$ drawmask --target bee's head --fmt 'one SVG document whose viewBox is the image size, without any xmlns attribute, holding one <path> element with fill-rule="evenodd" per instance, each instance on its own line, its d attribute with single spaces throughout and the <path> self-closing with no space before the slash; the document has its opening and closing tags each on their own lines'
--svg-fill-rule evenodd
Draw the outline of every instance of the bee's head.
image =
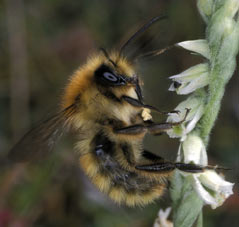
<svg viewBox="0 0 239 227">
<path fill-rule="evenodd" d="M 109 55 L 107 53 L 104 49 L 103 52 L 107 61 L 103 63 L 95 70 L 94 74 L 94 78 L 99 89 L 106 92 L 109 92 L 115 95 L 115 97 L 119 98 L 122 96 L 127 94 L 131 90 L 135 91 L 135 98 L 142 99 L 141 90 L 139 83 L 139 79 L 137 73 L 135 72 L 134 65 L 129 61 L 125 58 L 116 53 Z"/>
<path fill-rule="evenodd" d="M 63 106 L 66 107 L 71 105 L 79 99 L 79 97 L 89 99 L 93 96 L 98 92 L 104 95 L 114 96 L 114 97 L 119 99 L 124 95 L 129 95 L 129 93 L 135 98 L 142 100 L 141 88 L 140 88 L 138 75 L 136 74 L 134 65 L 124 57 L 120 56 L 118 52 L 113 52 L 109 54 L 103 49 L 98 53 L 91 57 L 84 66 L 80 67 L 73 75 L 70 80 L 66 88 L 65 93 L 63 99 Z"/>
</svg>

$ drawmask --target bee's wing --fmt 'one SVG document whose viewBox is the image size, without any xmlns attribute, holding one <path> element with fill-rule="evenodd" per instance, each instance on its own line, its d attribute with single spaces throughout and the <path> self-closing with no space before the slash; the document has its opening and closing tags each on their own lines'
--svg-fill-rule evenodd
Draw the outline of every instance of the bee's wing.
<svg viewBox="0 0 239 227">
<path fill-rule="evenodd" d="M 11 149 L 7 155 L 7 158 L 10 163 L 15 162 L 19 162 L 33 160 L 40 158 L 40 159 L 44 157 L 47 153 L 51 151 L 58 140 L 68 129 L 69 127 L 68 121 L 74 110 L 74 106 L 73 105 L 54 115 L 54 116 L 44 121 L 24 135 L 22 139 Z"/>
</svg>

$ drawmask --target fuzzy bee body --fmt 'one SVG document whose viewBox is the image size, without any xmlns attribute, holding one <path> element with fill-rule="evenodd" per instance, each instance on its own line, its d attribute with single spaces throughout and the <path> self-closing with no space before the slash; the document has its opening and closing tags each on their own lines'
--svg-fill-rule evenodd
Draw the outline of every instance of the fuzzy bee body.
<svg viewBox="0 0 239 227">
<path fill-rule="evenodd" d="M 79 130 L 80 134 L 86 135 L 83 138 L 79 136 L 79 140 L 75 146 L 80 155 L 80 165 L 93 182 L 101 191 L 106 193 L 114 200 L 119 203 L 125 203 L 130 206 L 139 205 L 144 205 L 161 196 L 166 184 L 164 178 L 170 173 L 154 174 L 147 174 L 135 169 L 135 165 L 140 163 L 146 164 L 153 160 L 148 160 L 142 156 L 143 150 L 142 141 L 146 131 L 132 134 L 128 133 L 124 134 L 114 132 L 115 129 L 122 128 L 137 124 L 145 124 L 141 115 L 143 108 L 136 107 L 131 105 L 122 99 L 123 95 L 135 99 L 139 98 L 135 90 L 135 85 L 114 87 L 111 91 L 111 87 L 98 85 L 97 82 L 95 72 L 92 72 L 92 68 L 97 69 L 103 66 L 111 71 L 117 71 L 118 74 L 131 78 L 136 76 L 131 64 L 123 58 L 118 58 L 118 54 L 114 54 L 109 58 L 117 63 L 117 69 L 112 69 L 113 67 L 103 55 L 92 57 L 89 62 L 73 75 L 69 84 L 66 89 L 63 105 L 65 107 L 72 105 L 77 98 L 79 111 L 71 118 L 75 123 L 72 124 L 76 131 Z M 81 91 L 78 86 L 75 87 L 76 84 L 81 84 Z M 86 86 L 90 85 L 89 88 L 84 87 L 83 82 Z"/>
<path fill-rule="evenodd" d="M 37 159 L 52 149 L 57 140 L 66 131 L 70 128 L 74 130 L 77 137 L 77 141 L 75 147 L 79 157 L 79 164 L 95 185 L 117 203 L 131 206 L 147 204 L 160 197 L 166 187 L 168 177 L 171 175 L 174 169 L 178 169 L 189 172 L 198 172 L 203 171 L 205 167 L 189 164 L 168 162 L 150 152 L 143 149 L 143 140 L 146 133 L 154 135 L 158 135 L 170 129 L 174 126 L 182 123 L 186 117 L 180 122 L 169 123 L 154 123 L 151 118 L 150 111 L 156 111 L 162 113 L 156 108 L 152 106 L 144 104 L 141 87 L 142 83 L 136 71 L 133 62 L 126 57 L 123 53 L 124 48 L 140 33 L 144 32 L 147 28 L 161 18 L 159 17 L 153 19 L 136 32 L 119 50 L 108 54 L 104 49 L 94 55 L 81 67 L 76 71 L 70 79 L 63 94 L 62 101 L 62 110 L 57 114 L 25 135 L 13 148 L 8 155 L 9 161 L 23 161 L 30 160 L 34 157 Z M 158 51 L 149 53 L 157 55 Z"/>
</svg>

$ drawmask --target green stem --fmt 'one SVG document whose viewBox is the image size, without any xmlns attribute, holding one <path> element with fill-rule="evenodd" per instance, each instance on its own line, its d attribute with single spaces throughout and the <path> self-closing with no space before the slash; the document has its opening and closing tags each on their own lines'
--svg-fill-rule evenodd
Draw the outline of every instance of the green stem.
<svg viewBox="0 0 239 227">
<path fill-rule="evenodd" d="M 225 32 L 217 31 L 215 27 L 219 27 L 218 20 L 220 23 L 223 19 L 217 17 L 221 16 L 217 11 L 214 18 L 213 16 L 208 26 L 207 38 L 209 46 L 211 53 L 210 66 L 211 64 L 210 75 L 209 73 L 210 80 L 207 97 L 207 102 L 204 114 L 202 118 L 199 123 L 195 129 L 204 141 L 205 145 L 208 145 L 210 133 L 214 125 L 217 118 L 219 112 L 222 99 L 225 91 L 225 87 L 230 78 L 231 78 L 236 67 L 236 56 L 238 52 L 239 36 L 239 26 L 237 21 L 237 25 L 232 28 L 229 27 L 229 31 L 223 31 Z M 220 8 L 219 12 L 223 14 L 223 12 Z M 214 23 L 216 18 L 218 23 Z M 224 18 L 225 20 L 228 18 Z"/>
<path fill-rule="evenodd" d="M 239 47 L 239 18 L 236 22 L 233 18 L 238 10 L 236 0 L 198 0 L 198 5 L 199 11 L 207 24 L 206 37 L 209 45 L 210 55 L 209 66 L 210 64 L 209 80 L 209 84 L 207 92 L 203 92 L 203 88 L 201 91 L 202 100 L 205 100 L 205 108 L 203 116 L 192 133 L 199 135 L 207 147 L 209 140 L 210 134 L 218 115 L 220 108 L 222 99 L 225 91 L 225 87 L 227 83 L 232 76 L 236 66 L 236 57 Z M 190 177 L 184 177 L 176 171 L 172 179 L 172 186 L 170 190 L 171 197 L 173 202 L 173 211 L 174 227 L 189 227 L 196 223 L 197 227 L 202 226 L 202 213 L 203 201 L 198 195 L 192 187 L 193 181 Z"/>
<path fill-rule="evenodd" d="M 220 104 L 223 97 L 225 88 L 225 84 L 221 82 L 222 83 L 218 83 L 218 85 L 213 87 L 214 92 L 213 92 L 209 95 L 207 104 L 205 108 L 205 112 L 203 116 L 195 130 L 200 136 L 203 140 L 206 146 L 208 144 L 209 140 L 210 133 L 214 125 L 218 115 L 220 108 Z"/>
</svg>

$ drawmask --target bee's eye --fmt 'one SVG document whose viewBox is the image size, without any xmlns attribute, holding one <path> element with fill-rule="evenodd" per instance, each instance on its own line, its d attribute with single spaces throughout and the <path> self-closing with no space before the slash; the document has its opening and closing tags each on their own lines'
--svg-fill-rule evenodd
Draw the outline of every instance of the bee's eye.
<svg viewBox="0 0 239 227">
<path fill-rule="evenodd" d="M 95 77 L 98 83 L 105 86 L 121 86 L 126 84 L 126 81 L 124 77 L 120 75 L 118 75 L 112 72 L 113 70 L 107 66 L 105 65 L 101 65 L 95 72 Z"/>
<path fill-rule="evenodd" d="M 113 74 L 109 72 L 104 72 L 103 75 L 104 78 L 112 82 L 117 82 L 118 80 L 118 78 Z"/>
</svg>

